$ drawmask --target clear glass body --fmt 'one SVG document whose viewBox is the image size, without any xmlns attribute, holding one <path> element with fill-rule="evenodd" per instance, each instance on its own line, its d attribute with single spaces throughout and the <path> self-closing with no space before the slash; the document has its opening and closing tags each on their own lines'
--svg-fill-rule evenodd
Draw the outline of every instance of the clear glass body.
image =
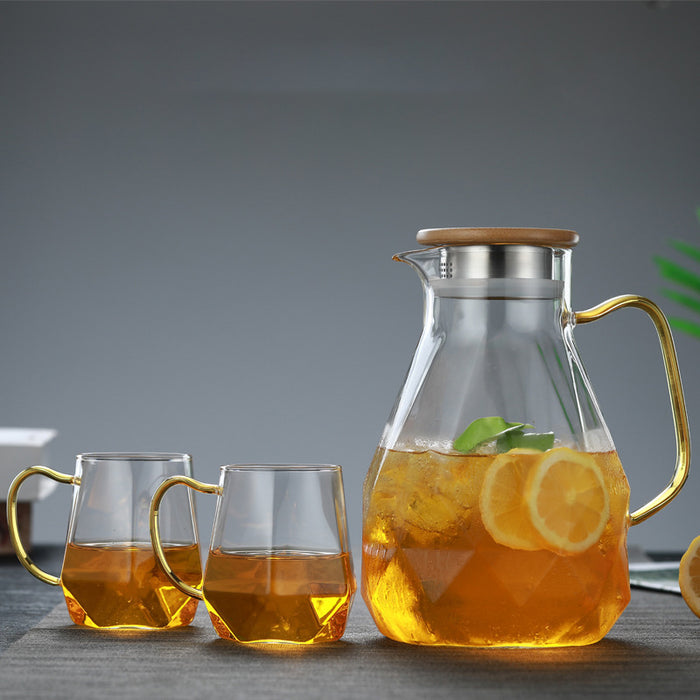
<svg viewBox="0 0 700 700">
<path fill-rule="evenodd" d="M 629 601 L 626 542 L 629 519 L 629 487 L 575 345 L 569 298 L 570 250 L 524 246 L 443 246 L 399 255 L 421 276 L 425 299 L 424 328 L 407 375 L 364 483 L 362 594 L 382 634 L 409 643 L 481 646 L 550 646 L 590 644 L 605 635 Z M 587 547 L 561 539 L 546 528 L 559 526 L 556 519 L 537 524 L 535 516 L 553 506 L 541 484 L 533 485 L 536 472 L 560 485 L 571 473 L 593 479 L 601 494 L 593 536 Z M 543 450 L 516 449 L 506 458 L 507 449 L 492 439 L 466 453 L 455 449 L 455 441 L 474 420 L 495 416 L 525 425 L 539 433 L 553 433 L 553 444 Z M 522 509 L 524 521 L 505 513 L 505 534 L 500 534 L 497 508 L 511 487 L 515 492 L 512 509 Z M 539 528 L 529 541 L 518 532 L 532 525 Z"/>
<path fill-rule="evenodd" d="M 243 643 L 267 643 L 274 642 L 308 644 L 337 640 L 342 636 L 356 587 L 348 541 L 341 468 L 333 465 L 236 465 L 222 467 L 214 525 L 202 590 L 204 600 L 217 633 L 223 638 Z"/>
<path fill-rule="evenodd" d="M 173 587 L 156 562 L 151 546 L 149 528 L 149 506 L 155 490 L 164 479 L 175 475 L 192 476 L 190 455 L 157 453 L 139 454 L 94 453 L 77 455 L 72 508 L 60 581 L 64 592 L 69 613 L 75 623 L 91 627 L 160 629 L 188 625 L 194 617 L 198 602 Z M 162 530 L 165 549 L 174 570 L 191 585 L 199 585 L 202 577 L 193 501 L 188 489 L 179 489 L 170 493 L 163 506 Z"/>
</svg>

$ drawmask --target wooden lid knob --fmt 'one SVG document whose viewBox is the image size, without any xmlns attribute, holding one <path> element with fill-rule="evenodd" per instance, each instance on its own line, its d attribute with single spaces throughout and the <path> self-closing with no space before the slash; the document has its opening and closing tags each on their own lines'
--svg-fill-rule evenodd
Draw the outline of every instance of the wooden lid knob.
<svg viewBox="0 0 700 700">
<path fill-rule="evenodd" d="M 578 242 L 579 236 L 575 231 L 563 229 L 496 227 L 480 227 L 476 228 L 446 228 L 424 229 L 419 231 L 416 238 L 420 244 L 432 246 L 447 245 L 526 245 L 559 248 L 573 248 Z"/>
</svg>

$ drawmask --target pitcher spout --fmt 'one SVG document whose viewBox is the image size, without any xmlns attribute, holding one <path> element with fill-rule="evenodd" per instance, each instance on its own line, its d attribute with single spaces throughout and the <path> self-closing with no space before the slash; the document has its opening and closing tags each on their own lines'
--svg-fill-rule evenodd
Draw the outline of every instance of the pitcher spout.
<svg viewBox="0 0 700 700">
<path fill-rule="evenodd" d="M 436 276 L 439 272 L 440 248 L 426 248 L 398 253 L 393 256 L 392 260 L 402 262 L 407 264 L 416 271 L 423 283 L 429 284 L 430 279 Z"/>
</svg>

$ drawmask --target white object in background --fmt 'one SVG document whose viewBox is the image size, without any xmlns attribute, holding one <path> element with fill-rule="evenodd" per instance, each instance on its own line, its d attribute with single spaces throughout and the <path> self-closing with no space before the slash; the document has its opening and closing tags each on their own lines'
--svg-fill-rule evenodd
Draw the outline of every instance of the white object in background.
<svg viewBox="0 0 700 700">
<path fill-rule="evenodd" d="M 46 465 L 47 458 L 46 449 L 49 442 L 55 438 L 58 431 L 51 429 L 13 428 L 0 428 L 0 501 L 4 501 L 12 481 L 17 474 L 26 467 L 37 465 Z M 49 495 L 57 486 L 57 482 L 44 478 L 34 478 L 27 481 L 20 490 L 18 501 L 27 501 L 40 500 Z"/>
<path fill-rule="evenodd" d="M 665 562 L 630 562 L 629 566 L 630 578 L 630 584 L 637 587 L 680 594 L 679 575 L 679 561 L 667 561 Z"/>
</svg>

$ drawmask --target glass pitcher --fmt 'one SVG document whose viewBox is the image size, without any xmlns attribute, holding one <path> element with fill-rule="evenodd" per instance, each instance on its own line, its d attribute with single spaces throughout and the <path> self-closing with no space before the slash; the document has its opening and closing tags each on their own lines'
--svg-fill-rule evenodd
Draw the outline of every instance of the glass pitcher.
<svg viewBox="0 0 700 700">
<path fill-rule="evenodd" d="M 590 644 L 604 637 L 630 600 L 626 539 L 628 527 L 649 517 L 676 496 L 686 479 L 690 457 L 687 419 L 673 341 L 664 315 L 650 300 L 631 295 L 616 297 L 584 312 L 570 310 L 570 257 L 579 235 L 564 229 L 431 229 L 418 232 L 418 242 L 431 247 L 397 255 L 394 259 L 410 264 L 420 276 L 424 292 L 424 328 L 407 374 L 364 483 L 362 594 L 381 633 L 393 639 L 414 644 L 482 646 L 562 646 Z M 677 454 L 673 479 L 657 497 L 629 515 L 629 486 L 574 342 L 574 325 L 593 321 L 626 306 L 640 308 L 650 316 L 658 331 L 667 375 L 675 426 Z"/>
</svg>

